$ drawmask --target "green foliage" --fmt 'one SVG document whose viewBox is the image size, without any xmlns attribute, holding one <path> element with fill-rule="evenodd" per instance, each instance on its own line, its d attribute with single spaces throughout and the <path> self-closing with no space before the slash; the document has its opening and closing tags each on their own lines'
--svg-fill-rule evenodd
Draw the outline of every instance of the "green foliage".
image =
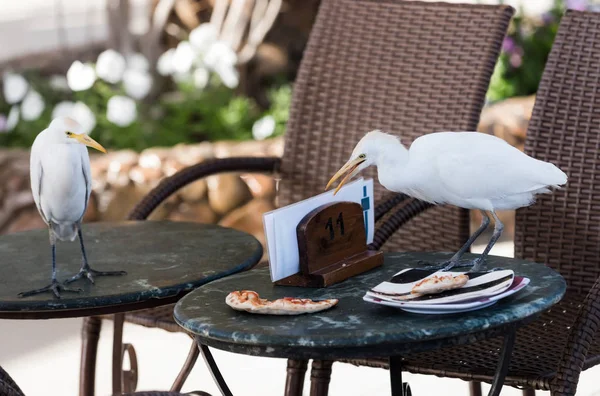
<svg viewBox="0 0 600 396">
<path fill-rule="evenodd" d="M 543 15 L 536 18 L 526 17 L 521 12 L 513 17 L 507 36 L 503 44 L 502 52 L 493 74 L 487 96 L 490 101 L 496 101 L 515 96 L 531 95 L 537 91 L 546 62 L 556 35 L 561 17 L 567 6 L 571 8 L 585 8 L 588 2 L 581 0 L 567 1 L 555 0 L 552 9 Z"/>
<path fill-rule="evenodd" d="M 108 99 L 115 95 L 124 95 L 121 89 L 98 79 L 90 90 L 76 92 L 60 92 L 51 87 L 48 79 L 34 72 L 29 72 L 25 76 L 32 87 L 42 95 L 46 103 L 45 109 L 40 118 L 34 121 L 20 121 L 12 132 L 0 133 L 0 146 L 29 147 L 38 133 L 47 127 L 51 120 L 52 110 L 57 103 L 66 100 L 83 102 L 95 113 L 97 123 L 91 135 L 108 149 L 118 149 L 129 148 L 139 151 L 149 147 L 162 146 L 170 146 L 181 143 L 192 143 L 207 140 L 243 140 L 252 139 L 252 125 L 263 116 L 270 115 L 276 120 L 276 128 L 273 136 L 283 134 L 286 125 L 291 94 L 291 88 L 289 84 L 276 85 L 269 90 L 271 106 L 264 111 L 251 98 L 240 95 L 225 86 L 215 76 L 204 89 L 197 89 L 187 81 L 176 84 L 172 91 L 161 93 L 155 101 L 137 101 L 137 118 L 130 126 L 120 127 L 110 122 L 106 117 Z M 0 101 L 0 114 L 8 114 L 11 106 Z"/>
<path fill-rule="evenodd" d="M 274 89 L 269 92 L 269 99 L 271 103 L 271 107 L 265 114 L 274 118 L 276 125 L 273 136 L 277 136 L 282 135 L 285 131 L 289 115 L 289 110 L 291 105 L 292 91 L 290 84 L 286 84 Z"/>
</svg>

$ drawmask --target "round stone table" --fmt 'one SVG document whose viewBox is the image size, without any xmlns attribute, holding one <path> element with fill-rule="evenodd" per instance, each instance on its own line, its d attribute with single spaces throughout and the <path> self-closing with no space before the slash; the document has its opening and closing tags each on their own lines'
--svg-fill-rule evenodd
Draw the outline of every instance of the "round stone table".
<svg viewBox="0 0 600 396">
<path fill-rule="evenodd" d="M 504 347 L 505 357 L 498 368 L 499 382 L 492 390 L 499 392 L 508 366 L 516 327 L 527 322 L 559 301 L 565 293 L 566 283 L 558 273 L 541 264 L 494 256 L 487 259 L 487 268 L 501 267 L 514 270 L 516 275 L 530 278 L 530 284 L 524 289 L 486 308 L 469 312 L 441 315 L 428 315 L 407 313 L 399 309 L 376 305 L 362 300 L 365 292 L 404 268 L 419 267 L 418 260 L 437 261 L 448 259 L 449 255 L 437 253 L 387 253 L 383 266 L 327 288 L 304 288 L 276 286 L 271 283 L 268 269 L 257 269 L 204 285 L 180 300 L 175 307 L 175 319 L 182 326 L 194 334 L 206 358 L 209 346 L 236 353 L 293 359 L 331 360 L 349 358 L 390 357 L 393 395 L 402 394 L 395 379 L 401 374 L 399 357 L 404 354 L 438 348 L 443 346 L 463 344 L 502 334 L 506 335 Z M 337 307 L 319 313 L 294 316 L 273 316 L 252 314 L 233 310 L 225 304 L 225 297 L 229 292 L 243 289 L 257 291 L 262 298 L 275 299 L 287 296 L 316 299 L 339 298 Z M 215 366 L 211 366 L 208 354 L 209 363 L 218 381 L 220 374 Z"/>
<path fill-rule="evenodd" d="M 262 246 L 256 238 L 243 232 L 218 226 L 195 223 L 160 221 L 129 221 L 83 224 L 83 235 L 89 266 L 98 271 L 124 270 L 128 274 L 119 276 L 97 276 L 93 285 L 86 279 L 79 279 L 68 286 L 84 289 L 79 293 L 62 292 L 60 300 L 50 292 L 22 298 L 17 296 L 21 292 L 39 288 L 50 283 L 51 269 L 51 252 L 47 230 L 37 230 L 0 236 L 0 318 L 17 319 L 40 319 L 95 316 L 110 314 L 120 314 L 115 316 L 113 340 L 113 391 L 120 394 L 121 378 L 123 313 L 148 308 L 172 304 L 189 291 L 208 282 L 251 268 L 259 261 L 262 255 Z M 100 322 L 95 319 L 97 330 L 84 330 L 80 380 L 80 395 L 93 395 L 94 388 L 96 352 Z M 57 278 L 61 282 L 79 272 L 82 260 L 79 242 L 58 242 L 56 250 Z"/>
<path fill-rule="evenodd" d="M 174 303 L 184 293 L 213 280 L 250 268 L 258 262 L 262 255 L 262 247 L 256 238 L 243 232 L 218 226 L 195 223 L 160 221 L 127 222 L 83 224 L 83 237 L 90 266 L 97 271 L 125 270 L 127 275 L 96 277 L 93 286 L 86 278 L 75 281 L 70 286 L 84 289 L 81 293 L 62 292 L 59 300 L 51 292 L 20 298 L 17 293 L 42 287 L 50 283 L 51 269 L 51 252 L 47 230 L 37 230 L 0 236 L 0 318 L 17 319 L 39 319 L 73 317 L 118 313 Z M 78 272 L 82 261 L 79 242 L 57 242 L 56 264 L 58 281 L 62 281 Z"/>
</svg>

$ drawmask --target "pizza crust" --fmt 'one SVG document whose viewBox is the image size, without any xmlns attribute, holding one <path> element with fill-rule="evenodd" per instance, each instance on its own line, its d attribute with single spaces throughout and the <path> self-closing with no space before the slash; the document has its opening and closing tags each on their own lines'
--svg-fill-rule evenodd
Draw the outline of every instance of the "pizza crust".
<svg viewBox="0 0 600 396">
<path fill-rule="evenodd" d="M 338 303 L 339 299 L 330 299 L 318 301 L 314 301 L 310 299 L 304 299 L 288 297 L 283 298 L 272 301 L 260 298 L 257 292 L 246 290 L 235 291 L 228 294 L 225 300 L 226 304 L 236 310 L 259 314 L 282 315 L 295 315 L 318 312 L 328 309 L 334 306 Z"/>
<path fill-rule="evenodd" d="M 448 275 L 440 275 L 442 276 L 435 275 L 428 277 L 416 283 L 413 287 L 411 293 L 416 294 L 433 294 L 448 290 L 459 288 L 463 286 L 468 282 L 469 278 L 466 274 L 461 274 L 456 276 Z"/>
</svg>

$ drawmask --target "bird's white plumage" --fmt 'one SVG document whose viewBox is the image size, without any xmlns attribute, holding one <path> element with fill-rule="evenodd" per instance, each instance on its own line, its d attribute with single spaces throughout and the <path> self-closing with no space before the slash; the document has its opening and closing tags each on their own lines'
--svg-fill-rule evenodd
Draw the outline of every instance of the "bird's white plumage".
<svg viewBox="0 0 600 396">
<path fill-rule="evenodd" d="M 552 164 L 535 159 L 523 153 L 497 137 L 477 132 L 443 132 L 433 133 L 417 138 L 407 150 L 396 137 L 376 131 L 367 134 L 357 145 L 352 155 L 354 158 L 361 154 L 366 154 L 366 160 L 357 170 L 376 164 L 378 171 L 378 177 L 382 185 L 392 191 L 401 192 L 419 199 L 438 204 L 450 204 L 468 209 L 497 210 L 514 209 L 532 204 L 536 194 L 547 192 L 552 187 L 557 187 L 566 183 L 567 175 Z"/>
<path fill-rule="evenodd" d="M 86 146 L 66 137 L 66 131 L 80 133 L 81 126 L 71 119 L 61 118 L 53 121 L 48 128 L 41 132 L 36 138 L 31 148 L 30 171 L 31 187 L 35 203 L 42 217 L 51 228 L 56 236 L 62 240 L 73 240 L 77 234 L 77 228 L 85 212 L 91 191 L 91 175 L 89 155 Z"/>
</svg>

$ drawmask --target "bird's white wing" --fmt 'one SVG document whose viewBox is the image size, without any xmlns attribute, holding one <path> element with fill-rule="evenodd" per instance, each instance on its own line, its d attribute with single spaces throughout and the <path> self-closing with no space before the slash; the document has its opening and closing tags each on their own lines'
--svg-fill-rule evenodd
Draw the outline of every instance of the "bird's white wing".
<svg viewBox="0 0 600 396">
<path fill-rule="evenodd" d="M 84 209 L 81 218 L 82 218 L 86 211 L 89 202 L 89 198 L 91 194 L 92 188 L 92 181 L 90 161 L 87 149 L 85 146 L 82 146 L 81 160 L 82 171 L 85 182 L 86 187 L 85 202 Z"/>
<path fill-rule="evenodd" d="M 41 216 L 47 224 L 48 220 L 41 207 L 41 197 L 43 185 L 42 186 L 43 176 L 43 171 L 41 157 L 41 146 L 42 144 L 40 140 L 36 139 L 32 145 L 30 157 L 30 181 L 33 198 L 37 208 Z"/>
<path fill-rule="evenodd" d="M 474 199 L 483 198 L 487 199 L 500 198 L 512 195 L 533 192 L 550 186 L 564 184 L 566 180 L 566 175 L 553 165 L 528 156 L 502 140 L 497 141 L 474 137 L 456 147 L 447 145 L 436 153 L 435 159 L 439 181 L 447 191 L 458 197 L 465 199 Z"/>
</svg>

